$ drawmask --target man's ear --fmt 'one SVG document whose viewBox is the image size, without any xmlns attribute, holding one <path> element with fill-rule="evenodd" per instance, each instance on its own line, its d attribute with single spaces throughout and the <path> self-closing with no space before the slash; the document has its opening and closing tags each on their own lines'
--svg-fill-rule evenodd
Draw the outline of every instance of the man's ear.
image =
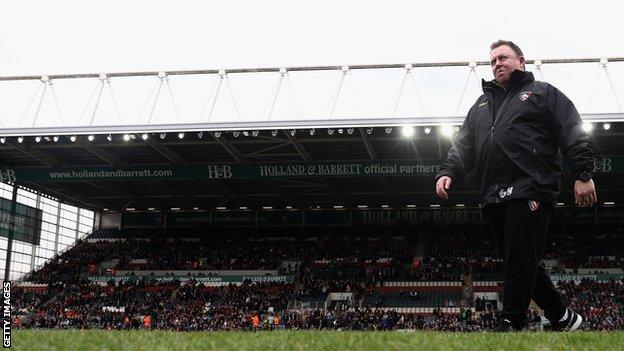
<svg viewBox="0 0 624 351">
<path fill-rule="evenodd" d="M 521 66 L 521 67 L 523 71 L 527 70 L 525 68 L 525 58 L 522 56 L 520 56 L 519 59 Z"/>
</svg>

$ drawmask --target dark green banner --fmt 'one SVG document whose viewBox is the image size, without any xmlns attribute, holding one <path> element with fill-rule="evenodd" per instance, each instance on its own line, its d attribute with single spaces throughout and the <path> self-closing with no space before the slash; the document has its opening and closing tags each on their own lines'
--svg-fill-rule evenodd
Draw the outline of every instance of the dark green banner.
<svg viewBox="0 0 624 351">
<path fill-rule="evenodd" d="M 236 226 L 261 227 L 270 226 L 302 226 L 304 222 L 303 219 L 303 211 L 299 210 L 269 210 L 260 212 L 250 211 L 220 211 L 212 212 L 208 211 L 202 212 L 171 212 L 167 213 L 167 227 L 173 228 L 178 227 L 183 227 Z M 147 216 L 151 215 L 148 211 Z M 155 222 L 152 218 L 150 221 Z"/>
<path fill-rule="evenodd" d="M 156 166 L 113 168 L 78 168 L 56 169 L 28 169 L 2 170 L 2 179 L 9 181 L 56 182 L 108 181 L 158 179 L 215 179 L 248 178 L 312 177 L 343 176 L 400 176 L 433 175 L 438 171 L 440 160 L 429 159 L 421 162 L 413 161 L 396 161 L 370 163 L 347 161 L 324 163 L 263 164 L 227 164 L 179 166 L 174 167 Z"/>
<path fill-rule="evenodd" d="M 551 274 L 550 276 L 551 280 L 556 281 L 579 281 L 584 279 L 589 280 L 603 281 L 616 280 L 621 280 L 624 276 L 623 274 Z"/>
<path fill-rule="evenodd" d="M 15 204 L 15 215 L 11 215 L 11 209 L 12 201 L 4 198 L 0 198 L 0 236 L 4 237 L 8 237 L 11 226 L 13 223 L 13 239 L 16 240 L 32 244 L 39 245 L 40 241 L 42 216 L 42 210 L 18 203 Z"/>
<path fill-rule="evenodd" d="M 402 209 L 360 209 L 356 210 L 338 209 L 285 210 L 239 211 L 178 211 L 165 213 L 161 212 L 123 212 L 122 224 L 123 228 L 164 228 L 166 223 L 166 227 L 172 228 L 233 227 L 297 227 L 344 226 L 391 225 L 412 225 L 426 223 L 446 224 L 479 223 L 483 221 L 481 208 L 471 207 L 467 208 L 424 208 Z M 591 208 L 569 207 L 556 207 L 552 219 L 552 223 L 597 223 L 624 222 L 624 207 L 609 207 Z"/>
<path fill-rule="evenodd" d="M 11 182 L 21 181 L 28 182 L 68 182 L 97 181 L 189 179 L 233 179 L 256 178 L 254 179 L 292 177 L 296 178 L 307 177 L 371 177 L 386 176 L 390 177 L 413 176 L 433 176 L 438 172 L 441 160 L 435 159 L 425 159 L 418 161 L 391 161 L 369 162 L 342 161 L 314 163 L 268 164 L 223 164 L 179 166 L 174 167 L 156 166 L 113 168 L 81 168 L 51 169 L 16 169 L 0 170 L 0 181 Z M 612 173 L 624 171 L 624 157 L 599 158 L 595 165 L 595 171 L 599 173 Z"/>
<path fill-rule="evenodd" d="M 441 208 L 437 209 L 418 209 L 396 210 L 353 210 L 353 225 L 367 225 L 371 224 L 382 225 L 411 224 L 426 223 L 476 223 L 482 221 L 482 214 L 480 208 L 464 208 L 450 209 Z"/>
<path fill-rule="evenodd" d="M 551 281 L 573 281 L 590 280 L 599 281 L 620 280 L 624 278 L 624 274 L 612 274 L 608 273 L 594 274 L 564 274 L 559 273 L 555 274 L 550 274 Z M 496 281 L 502 281 L 502 274 L 494 273 L 494 279 L 490 280 L 486 280 L 491 282 Z M 487 281 L 485 280 L 477 280 L 480 281 Z"/>
</svg>

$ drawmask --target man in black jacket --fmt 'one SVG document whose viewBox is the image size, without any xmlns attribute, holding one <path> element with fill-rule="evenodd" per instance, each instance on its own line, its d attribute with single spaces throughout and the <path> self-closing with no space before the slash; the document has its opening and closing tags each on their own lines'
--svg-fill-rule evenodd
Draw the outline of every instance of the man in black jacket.
<svg viewBox="0 0 624 351">
<path fill-rule="evenodd" d="M 436 194 L 447 200 L 450 187 L 475 167 L 485 205 L 483 212 L 493 234 L 497 248 L 504 261 L 504 300 L 498 330 L 519 330 L 525 327 L 527 309 L 532 299 L 543 309 L 554 330 L 571 331 L 577 329 L 582 321 L 581 316 L 568 308 L 540 262 L 544 253 L 545 241 L 553 205 L 561 189 L 562 167 L 562 153 L 566 158 L 576 179 L 574 187 L 576 205 L 591 206 L 597 201 L 594 183 L 591 176 L 594 166 L 594 156 L 589 138 L 582 128 L 582 121 L 572 102 L 562 93 L 550 84 L 534 80 L 532 73 L 525 71 L 525 60 L 519 47 L 512 42 L 500 40 L 491 45 L 490 59 L 494 80 L 482 83 L 484 93 L 471 108 L 436 178 Z"/>
</svg>

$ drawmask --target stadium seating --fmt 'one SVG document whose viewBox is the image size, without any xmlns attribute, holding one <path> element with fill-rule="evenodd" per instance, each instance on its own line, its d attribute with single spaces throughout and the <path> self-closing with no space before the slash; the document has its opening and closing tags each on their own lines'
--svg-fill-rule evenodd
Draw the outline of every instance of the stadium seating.
<svg viewBox="0 0 624 351">
<path fill-rule="evenodd" d="M 475 331 L 489 328 L 496 316 L 494 311 L 476 312 L 465 299 L 461 277 L 471 277 L 471 292 L 502 293 L 501 277 L 502 261 L 495 257 L 494 245 L 482 227 L 446 228 L 417 234 L 365 234 L 346 231 L 331 233 L 321 231 L 273 236 L 266 232 L 244 232 L 200 237 L 177 233 L 172 236 L 140 230 L 100 230 L 57 257 L 19 283 L 13 303 L 22 328 L 86 328 L 125 329 L 146 328 L 144 320 L 149 315 L 149 328 L 173 330 L 247 330 L 252 328 L 250 319 L 255 313 L 268 322 L 273 314 L 281 315 L 281 327 L 292 329 L 345 329 L 364 330 L 417 329 Z M 575 278 L 558 282 L 558 287 L 574 309 L 587 317 L 586 330 L 624 330 L 624 289 L 622 280 L 601 281 Z M 572 270 L 572 275 L 579 270 L 622 272 L 622 249 L 616 239 L 622 236 L 616 229 L 614 233 L 596 234 L 607 243 L 593 243 L 586 234 L 570 232 L 552 234 L 546 255 L 553 268 Z M 355 300 L 351 305 L 327 303 L 329 294 L 335 292 L 352 293 Z M 263 277 L 288 277 L 282 282 L 263 282 Z M 230 281 L 220 279 L 226 276 L 248 277 Z"/>
</svg>

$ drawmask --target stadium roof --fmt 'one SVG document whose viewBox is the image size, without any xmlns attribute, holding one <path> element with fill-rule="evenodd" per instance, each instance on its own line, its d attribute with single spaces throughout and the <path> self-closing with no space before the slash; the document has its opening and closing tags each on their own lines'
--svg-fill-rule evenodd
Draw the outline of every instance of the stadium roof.
<svg viewBox="0 0 624 351">
<path fill-rule="evenodd" d="M 334 208 L 426 206 L 441 204 L 433 192 L 433 177 L 452 141 L 443 134 L 463 123 L 463 116 L 456 116 L 473 100 L 465 93 L 480 94 L 480 69 L 487 70 L 488 62 L 465 62 L 208 70 L 0 77 L 9 98 L 2 111 L 4 115 L 18 116 L 23 102 L 19 95 L 35 91 L 21 118 L 12 118 L 0 131 L 0 181 L 16 183 L 78 206 L 98 210 L 148 209 L 275 208 Z M 594 124 L 594 140 L 599 158 L 595 169 L 601 201 L 622 203 L 624 183 L 624 115 L 613 80 L 620 71 L 624 57 L 575 59 L 528 60 L 542 80 L 545 66 L 550 79 L 561 78 L 577 101 L 587 100 L 585 111 L 596 111 L 591 104 L 595 95 L 599 97 L 600 110 L 612 113 L 581 113 L 583 120 Z M 474 177 L 470 176 L 454 187 L 449 205 L 477 205 L 477 187 Z M 153 89 L 134 125 L 126 117 L 136 116 L 134 109 L 140 90 L 153 84 Z M 66 126 L 60 102 L 70 115 L 74 117 L 91 87 L 92 92 L 78 120 Z M 596 77 L 596 89 L 590 95 L 577 83 L 588 75 Z M 172 109 L 168 112 L 157 109 L 161 90 L 168 93 Z M 571 204 L 571 179 L 565 179 L 562 201 Z M 192 78 L 213 78 L 213 89 L 206 98 L 204 85 Z M 236 97 L 228 79 L 230 75 L 240 77 Z M 415 73 L 428 92 L 428 100 L 421 97 Z M 169 77 L 176 77 L 175 86 L 181 100 L 176 103 Z M 106 88 L 110 94 L 110 104 L 98 104 Z M 114 77 L 117 97 L 127 98 L 126 105 L 114 97 L 111 81 Z M 415 136 L 404 137 L 402 128 L 415 128 Z M 607 80 L 600 85 L 607 91 L 596 94 L 600 76 Z M 48 126 L 51 111 L 61 119 Z M 319 104 L 330 103 L 324 114 L 320 114 Z M 412 115 L 409 102 L 419 107 L 417 115 Z M 283 89 L 282 110 L 275 109 Z M 57 99 L 56 88 L 70 99 Z M 290 74 L 297 84 L 299 94 L 295 94 Z M 453 89 L 464 81 L 460 95 Z M 200 104 L 203 108 L 199 118 L 194 117 Z M 271 95 L 257 94 L 272 87 Z M 323 91 L 333 91 L 326 102 Z M 292 112 L 287 112 L 289 91 Z M 349 91 L 355 96 L 349 108 Z M 116 115 L 119 124 L 109 125 Z M 382 115 L 391 104 L 392 113 Z"/>
<path fill-rule="evenodd" d="M 358 206 L 381 207 L 427 206 L 444 203 L 435 198 L 433 190 L 433 173 L 453 141 L 443 135 L 440 123 L 417 123 L 414 137 L 403 136 L 402 126 L 415 124 L 413 120 L 406 119 L 309 121 L 293 123 L 278 122 L 196 125 L 157 125 L 111 128 L 101 127 L 2 131 L 4 136 L 0 145 L 0 157 L 4 170 L 4 179 L 55 197 L 65 202 L 97 210 L 148 209 L 212 209 L 218 207 L 259 209 L 270 208 L 330 208 L 335 207 L 354 208 Z M 620 203 L 624 200 L 624 179 L 621 159 L 624 148 L 624 123 L 611 123 L 608 130 L 597 124 L 593 131 L 593 140 L 600 159 L 595 176 L 601 201 Z M 476 205 L 478 193 L 474 178 L 470 176 L 454 188 L 448 204 Z M 562 201 L 570 203 L 572 179 L 565 179 Z M 109 176 L 99 172 L 121 170 L 127 173 Z M 162 178 L 138 171 L 168 174 Z M 598 116 L 595 120 L 609 121 L 609 115 Z"/>
</svg>

